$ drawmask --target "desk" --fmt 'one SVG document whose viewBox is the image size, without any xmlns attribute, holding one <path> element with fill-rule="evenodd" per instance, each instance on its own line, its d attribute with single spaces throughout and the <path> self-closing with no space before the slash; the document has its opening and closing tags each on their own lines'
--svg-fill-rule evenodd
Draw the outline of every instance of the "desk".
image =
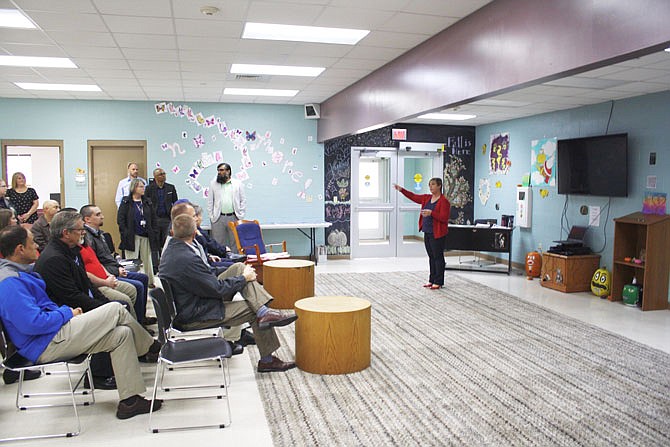
<svg viewBox="0 0 670 447">
<path fill-rule="evenodd" d="M 446 250 L 454 250 L 475 251 L 508 253 L 508 265 L 507 274 L 511 274 L 512 240 L 513 227 L 504 227 L 495 225 L 491 227 L 476 226 L 470 225 L 449 225 L 449 231 L 446 237 Z M 479 271 L 500 272 L 505 273 L 505 271 L 479 268 L 466 270 Z M 459 270 L 459 267 L 447 266 L 446 269 L 454 269 Z"/>
<path fill-rule="evenodd" d="M 333 224 L 329 222 L 314 222 L 312 223 L 261 223 L 260 225 L 261 229 L 270 229 L 274 230 L 279 229 L 296 229 L 299 231 L 310 240 L 310 259 L 317 263 L 316 244 L 316 228 L 328 228 Z M 310 233 L 303 231 L 308 229 Z"/>
</svg>

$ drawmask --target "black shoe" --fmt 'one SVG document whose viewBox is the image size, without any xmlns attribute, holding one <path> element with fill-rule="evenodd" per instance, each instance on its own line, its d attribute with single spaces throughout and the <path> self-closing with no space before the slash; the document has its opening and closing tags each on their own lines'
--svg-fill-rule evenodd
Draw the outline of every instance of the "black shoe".
<svg viewBox="0 0 670 447">
<path fill-rule="evenodd" d="M 244 353 L 244 347 L 239 341 L 237 342 L 232 342 L 228 341 L 228 342 L 231 347 L 233 357 L 234 355 L 238 355 Z"/>
<path fill-rule="evenodd" d="M 244 328 L 241 332 L 241 336 L 240 337 L 239 342 L 242 346 L 255 345 L 256 345 L 256 342 L 254 337 L 250 332 L 245 329 Z"/>
<path fill-rule="evenodd" d="M 157 318 L 155 317 L 145 317 L 143 323 L 141 323 L 145 326 L 147 326 L 157 324 Z"/>
<path fill-rule="evenodd" d="M 151 408 L 151 401 L 144 398 L 138 395 L 136 395 L 123 401 L 119 402 L 116 415 L 118 419 L 126 419 L 131 418 L 137 415 L 150 413 Z M 153 407 L 153 411 L 156 411 L 160 409 L 163 401 L 160 399 L 155 399 Z"/>
<path fill-rule="evenodd" d="M 7 369 L 5 369 L 3 373 L 3 379 L 5 384 L 12 384 L 18 381 L 20 373 L 16 371 L 12 371 Z M 41 370 L 26 370 L 24 373 L 24 380 L 33 380 L 39 378 L 41 375 Z"/>
<path fill-rule="evenodd" d="M 117 385 L 114 376 L 109 377 L 105 377 L 93 376 L 93 382 L 96 390 L 113 390 L 117 389 Z M 89 389 L 91 388 L 88 376 L 87 374 L 84 380 L 84 388 Z"/>
</svg>

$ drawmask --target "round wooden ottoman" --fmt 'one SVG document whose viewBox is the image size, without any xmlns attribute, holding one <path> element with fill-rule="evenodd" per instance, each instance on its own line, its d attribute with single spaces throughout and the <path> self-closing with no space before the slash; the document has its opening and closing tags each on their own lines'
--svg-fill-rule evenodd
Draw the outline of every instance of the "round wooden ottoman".
<svg viewBox="0 0 670 447">
<path fill-rule="evenodd" d="M 306 260 L 292 259 L 280 259 L 263 263 L 264 278 L 263 287 L 275 298 L 270 304 L 271 308 L 282 309 L 293 309 L 296 300 L 314 295 L 314 262 Z"/>
<path fill-rule="evenodd" d="M 302 299 L 295 303 L 295 310 L 298 318 L 295 324 L 296 365 L 302 370 L 317 374 L 345 374 L 363 370 L 370 365 L 371 353 L 370 349 L 371 331 L 371 303 L 364 299 L 346 296 L 322 296 Z"/>
</svg>

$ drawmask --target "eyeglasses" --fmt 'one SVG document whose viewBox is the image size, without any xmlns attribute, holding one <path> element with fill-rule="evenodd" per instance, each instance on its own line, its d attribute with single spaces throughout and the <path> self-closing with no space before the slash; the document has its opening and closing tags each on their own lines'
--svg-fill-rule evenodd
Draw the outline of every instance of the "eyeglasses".
<svg viewBox="0 0 670 447">
<path fill-rule="evenodd" d="M 73 231 L 84 232 L 85 230 L 85 228 L 83 227 L 79 228 L 69 228 L 66 230 L 70 231 L 75 232 Z"/>
</svg>

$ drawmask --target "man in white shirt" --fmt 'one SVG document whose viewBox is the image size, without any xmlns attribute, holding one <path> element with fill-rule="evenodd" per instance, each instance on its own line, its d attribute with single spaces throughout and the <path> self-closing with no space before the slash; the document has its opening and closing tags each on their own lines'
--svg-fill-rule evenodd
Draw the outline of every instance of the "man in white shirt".
<svg viewBox="0 0 670 447">
<path fill-rule="evenodd" d="M 129 162 L 127 167 L 128 175 L 127 177 L 120 180 L 118 184 L 115 199 L 116 204 L 118 209 L 120 204 L 123 197 L 129 195 L 129 186 L 131 181 L 136 178 L 140 179 L 147 186 L 147 181 L 143 178 L 139 177 L 139 169 L 137 164 L 133 162 Z"/>
<path fill-rule="evenodd" d="M 244 192 L 244 188 L 241 182 L 231 178 L 231 168 L 229 164 L 225 163 L 220 163 L 217 167 L 217 177 L 211 182 L 209 194 L 207 198 L 207 208 L 211 222 L 211 236 L 219 243 L 230 248 L 234 253 L 238 252 L 236 243 L 231 229 L 229 228 L 228 223 L 234 221 L 244 219 L 246 212 L 246 198 Z"/>
</svg>

